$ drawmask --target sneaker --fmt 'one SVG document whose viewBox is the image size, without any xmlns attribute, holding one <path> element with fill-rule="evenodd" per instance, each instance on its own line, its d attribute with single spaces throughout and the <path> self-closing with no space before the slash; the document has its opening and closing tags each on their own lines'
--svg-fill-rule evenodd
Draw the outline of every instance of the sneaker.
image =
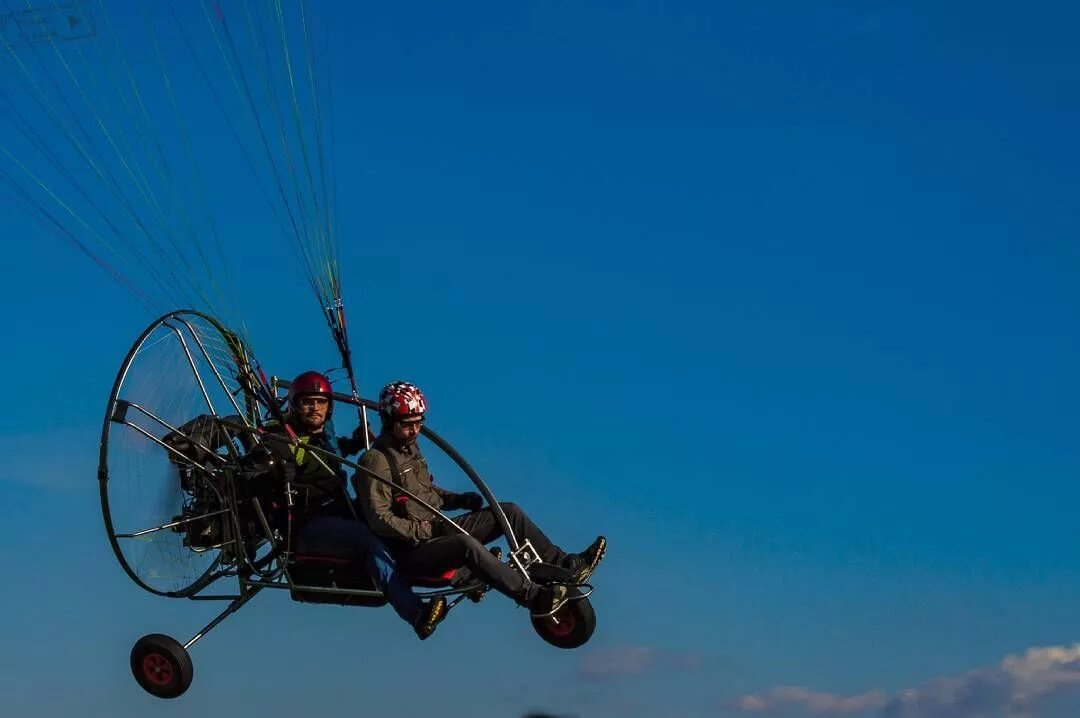
<svg viewBox="0 0 1080 718">
<path fill-rule="evenodd" d="M 568 587 L 562 584 L 554 584 L 540 588 L 532 602 L 530 608 L 532 615 L 538 617 L 546 617 L 555 614 L 568 601 Z"/>
<path fill-rule="evenodd" d="M 605 553 L 606 549 L 606 537 L 600 536 L 584 551 L 577 554 L 569 554 L 563 563 L 563 567 L 571 571 L 574 583 L 585 583 L 592 575 Z"/>
<path fill-rule="evenodd" d="M 445 597 L 439 596 L 429 601 L 422 609 L 418 617 L 413 624 L 413 628 L 420 640 L 425 640 L 433 634 L 437 626 L 447 616 L 447 605 Z"/>
</svg>

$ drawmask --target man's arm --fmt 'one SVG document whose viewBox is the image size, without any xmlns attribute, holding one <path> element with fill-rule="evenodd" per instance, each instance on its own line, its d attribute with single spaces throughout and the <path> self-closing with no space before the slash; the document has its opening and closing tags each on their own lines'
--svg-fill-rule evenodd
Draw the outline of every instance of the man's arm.
<svg viewBox="0 0 1080 718">
<path fill-rule="evenodd" d="M 432 487 L 436 494 L 438 494 L 442 501 L 442 506 L 439 508 L 454 509 L 463 508 L 462 502 L 463 498 L 463 494 L 451 491 L 438 486 L 434 482 L 434 478 L 432 475 Z"/>
<path fill-rule="evenodd" d="M 422 522 L 414 518 L 400 517 L 393 512 L 392 487 L 387 483 L 378 481 L 358 470 L 353 477 L 355 490 L 366 521 L 373 531 L 384 537 L 408 541 L 415 544 L 432 537 L 432 527 L 430 522 Z M 391 473 L 387 459 L 378 451 L 368 451 L 361 458 L 359 465 L 390 481 Z"/>
<path fill-rule="evenodd" d="M 367 447 L 362 431 L 362 427 L 358 427 L 352 436 L 343 436 L 338 438 L 338 446 L 341 456 L 347 457 L 358 453 Z"/>
</svg>

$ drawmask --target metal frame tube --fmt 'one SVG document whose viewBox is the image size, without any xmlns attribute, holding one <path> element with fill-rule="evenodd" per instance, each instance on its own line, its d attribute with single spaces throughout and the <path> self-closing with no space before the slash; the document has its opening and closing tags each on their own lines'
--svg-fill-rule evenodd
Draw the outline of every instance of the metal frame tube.
<svg viewBox="0 0 1080 718">
<path fill-rule="evenodd" d="M 233 600 L 224 610 L 200 631 L 193 636 L 189 641 L 184 644 L 184 648 L 188 649 L 226 618 L 237 610 L 259 593 L 261 587 L 256 587 L 250 591 Z"/>
<path fill-rule="evenodd" d="M 135 538 L 163 530 L 169 529 L 195 521 L 220 515 L 231 511 L 231 509 L 227 508 L 210 513 L 194 516 L 178 521 L 168 523 L 154 528 L 141 530 L 131 533 L 115 534 L 117 538 Z"/>
<path fill-rule="evenodd" d="M 181 319 L 176 320 L 186 326 L 199 347 L 202 354 L 213 372 L 221 387 L 223 388 L 238 416 L 242 418 L 247 428 L 251 428 L 252 426 L 244 410 L 240 408 L 224 380 L 197 333 L 189 323 Z M 239 357 L 234 357 L 239 365 Z M 221 333 L 228 339 L 225 331 Z"/>
<path fill-rule="evenodd" d="M 181 331 L 176 327 L 168 323 L 164 323 L 163 326 L 168 327 L 176 336 L 184 352 L 185 356 L 202 393 L 210 413 L 216 416 L 218 413 L 213 405 L 194 359 L 189 349 Z M 182 324 L 195 336 L 193 328 L 185 321 L 178 319 L 176 320 Z M 212 366 L 212 362 L 203 350 L 204 355 Z M 229 393 L 226 387 L 226 394 L 230 394 Z"/>
<path fill-rule="evenodd" d="M 347 595 L 371 598 L 384 598 L 382 591 L 362 589 L 351 589 L 321 586 L 311 586 L 292 583 L 291 578 L 288 583 L 274 581 L 252 580 L 245 580 L 243 585 L 261 588 L 288 589 L 292 591 L 298 591 L 338 595 Z"/>
<path fill-rule="evenodd" d="M 225 458 L 219 455 L 208 447 L 199 442 L 193 440 L 190 435 L 173 426 L 140 405 L 124 400 L 123 402 L 127 407 L 135 409 L 167 429 L 172 433 L 183 436 L 200 449 L 223 465 L 227 463 Z M 148 438 L 155 443 L 184 460 L 185 464 L 189 464 L 202 470 L 207 473 L 214 473 L 194 461 L 187 456 L 137 424 L 129 422 L 125 419 L 116 423 L 129 427 Z"/>
<path fill-rule="evenodd" d="M 344 595 L 371 598 L 386 598 L 385 594 L 379 590 L 357 589 L 299 584 L 291 582 L 291 577 L 287 577 L 286 581 L 276 580 L 272 581 L 247 579 L 241 580 L 244 585 L 258 588 L 283 589 L 332 595 Z M 422 591 L 421 595 L 427 597 L 464 595 L 476 589 L 487 587 L 484 583 L 477 579 L 463 586 L 439 588 L 432 588 Z M 418 588 L 427 588 L 422 585 Z"/>
</svg>

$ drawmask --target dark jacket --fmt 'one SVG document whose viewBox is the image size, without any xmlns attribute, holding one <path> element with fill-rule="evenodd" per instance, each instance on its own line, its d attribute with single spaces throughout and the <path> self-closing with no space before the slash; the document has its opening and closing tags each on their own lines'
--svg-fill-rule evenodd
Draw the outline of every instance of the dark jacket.
<svg viewBox="0 0 1080 718">
<path fill-rule="evenodd" d="M 358 471 L 353 475 L 353 484 L 364 519 L 376 533 L 386 538 L 414 545 L 438 535 L 441 518 L 391 486 L 367 476 L 364 472 Z M 437 509 L 452 509 L 461 507 L 461 495 L 435 486 L 426 461 L 415 442 L 407 449 L 400 447 L 390 434 L 380 434 L 372 446 L 359 460 L 359 465 L 405 489 Z"/>
<path fill-rule="evenodd" d="M 286 415 L 286 422 L 296 435 L 301 445 L 296 447 L 287 432 L 281 431 L 278 422 L 268 422 L 265 427 L 268 434 L 263 443 L 280 462 L 292 465 L 295 470 L 291 480 L 294 497 L 295 512 L 298 518 L 307 517 L 317 514 L 349 514 L 345 484 L 346 476 L 339 462 L 309 451 L 306 447 L 314 447 L 341 456 L 346 456 L 356 453 L 363 445 L 363 441 L 348 437 L 338 437 L 334 431 L 332 423 L 327 421 L 322 431 L 314 434 L 307 433 L 289 420 Z"/>
</svg>

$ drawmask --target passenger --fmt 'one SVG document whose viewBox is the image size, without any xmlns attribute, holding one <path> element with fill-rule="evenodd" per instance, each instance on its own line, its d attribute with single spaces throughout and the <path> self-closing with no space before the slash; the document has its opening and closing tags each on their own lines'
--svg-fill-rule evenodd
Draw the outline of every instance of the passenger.
<svg viewBox="0 0 1080 718">
<path fill-rule="evenodd" d="M 567 586 L 559 582 L 545 587 L 530 581 L 517 570 L 499 561 L 484 545 L 497 539 L 503 532 L 491 508 L 483 508 L 483 499 L 477 492 L 453 493 L 435 485 L 416 441 L 429 406 L 419 387 L 401 381 L 388 384 L 379 395 L 380 433 L 371 448 L 361 458 L 358 464 L 394 485 L 388 485 L 358 471 L 353 474 L 354 487 L 367 524 L 384 539 L 402 568 L 417 575 L 436 575 L 451 568 L 464 565 L 479 578 L 534 613 L 541 614 L 556 610 L 566 600 Z M 591 576 L 606 550 L 606 540 L 602 535 L 581 553 L 567 553 L 552 543 L 515 503 L 500 503 L 514 534 L 520 541 L 529 540 L 543 562 L 566 569 L 569 583 L 583 583 Z M 467 534 L 459 533 L 437 515 L 393 488 L 398 485 L 437 509 L 467 509 L 469 513 L 453 519 Z"/>
</svg>

